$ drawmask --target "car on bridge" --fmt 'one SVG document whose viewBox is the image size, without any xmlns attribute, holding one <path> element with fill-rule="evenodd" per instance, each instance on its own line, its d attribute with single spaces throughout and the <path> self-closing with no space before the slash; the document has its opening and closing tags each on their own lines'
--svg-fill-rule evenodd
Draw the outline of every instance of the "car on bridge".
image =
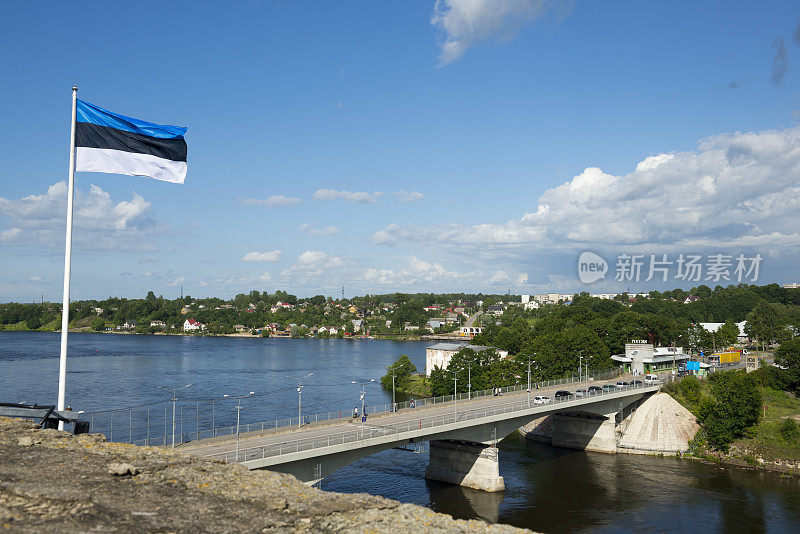
<svg viewBox="0 0 800 534">
<path fill-rule="evenodd" d="M 619 389 L 623 389 L 627 388 L 630 384 L 626 381 L 617 381 L 616 384 L 616 388 Z"/>
<path fill-rule="evenodd" d="M 643 386 L 643 382 L 639 380 L 634 380 L 630 382 L 630 385 L 634 387 L 641 387 Z"/>
<path fill-rule="evenodd" d="M 575 395 L 576 397 L 581 398 L 587 396 L 587 392 L 586 389 L 582 388 L 580 388 L 576 390 Z"/>
<path fill-rule="evenodd" d="M 660 383 L 660 380 L 657 374 L 647 374 L 644 379 L 644 383 L 647 385 L 656 385 Z"/>
<path fill-rule="evenodd" d="M 550 404 L 553 402 L 551 398 L 546 396 L 536 396 L 534 399 L 533 404 L 540 404 L 538 405 Z"/>
<path fill-rule="evenodd" d="M 567 397 L 571 397 L 574 396 L 571 392 L 564 390 L 560 390 L 555 393 L 555 398 Z"/>
<path fill-rule="evenodd" d="M 605 392 L 611 392 L 616 390 L 617 389 L 615 385 L 613 384 L 606 384 L 602 386 L 602 391 Z"/>
<path fill-rule="evenodd" d="M 599 386 L 591 385 L 593 386 L 589 386 L 588 391 L 588 395 L 593 395 L 600 394 L 603 390 L 604 389 Z"/>
</svg>

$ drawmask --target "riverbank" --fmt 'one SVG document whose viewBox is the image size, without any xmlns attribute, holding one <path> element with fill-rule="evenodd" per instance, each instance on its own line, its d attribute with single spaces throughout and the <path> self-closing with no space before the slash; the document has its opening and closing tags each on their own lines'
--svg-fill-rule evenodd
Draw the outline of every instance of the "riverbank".
<svg viewBox="0 0 800 534">
<path fill-rule="evenodd" d="M 98 434 L 76 436 L 54 430 L 38 430 L 32 422 L 0 418 L 0 529 L 17 532 L 77 532 L 100 531 L 129 532 L 420 532 L 424 533 L 465 532 L 513 533 L 525 531 L 504 525 L 491 525 L 479 520 L 458 520 L 422 507 L 364 494 L 342 494 L 323 491 L 303 485 L 292 476 L 264 471 L 249 471 L 238 465 L 191 457 L 165 449 L 108 443 Z"/>
<path fill-rule="evenodd" d="M 172 332 L 149 332 L 119 331 L 115 330 L 109 331 L 97 331 L 87 327 L 81 327 L 77 328 L 71 327 L 69 333 L 105 334 L 122 335 L 186 336 L 201 337 L 218 337 L 241 338 L 264 339 L 260 334 L 240 333 L 230 333 L 226 334 L 220 333 Z M 348 340 L 363 339 L 393 341 L 425 341 L 430 339 L 425 336 L 415 335 L 395 335 L 377 334 L 369 337 L 357 336 L 330 337 L 324 338 L 311 335 L 295 338 L 287 335 L 281 336 L 267 336 L 268 339 L 341 339 Z M 61 328 L 46 328 L 30 329 L 19 324 L 0 326 L 0 332 L 53 333 L 60 333 Z"/>
<path fill-rule="evenodd" d="M 703 430 L 697 434 L 686 457 L 722 465 L 778 472 L 800 477 L 800 442 L 796 438 L 788 439 L 781 433 L 781 424 L 787 419 L 800 420 L 800 399 L 788 392 L 774 390 L 767 387 L 759 387 L 762 400 L 762 411 L 757 424 L 746 430 L 745 435 L 734 440 L 726 451 L 716 450 L 707 441 Z M 668 388 L 670 395 L 688 409 L 696 412 L 699 408 L 698 403 L 688 399 L 679 388 Z M 708 381 L 702 380 L 698 382 L 701 394 L 709 394 L 710 390 Z M 702 395 L 696 394 L 694 398 L 699 399 Z"/>
</svg>

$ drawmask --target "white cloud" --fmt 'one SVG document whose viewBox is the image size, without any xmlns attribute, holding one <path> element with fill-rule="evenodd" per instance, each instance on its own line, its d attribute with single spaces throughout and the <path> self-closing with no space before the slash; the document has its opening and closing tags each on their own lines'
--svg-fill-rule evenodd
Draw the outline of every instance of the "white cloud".
<svg viewBox="0 0 800 534">
<path fill-rule="evenodd" d="M 412 202 L 424 200 L 426 198 L 424 194 L 416 191 L 409 192 L 404 190 L 393 192 L 392 196 L 398 200 L 398 202 Z"/>
<path fill-rule="evenodd" d="M 246 205 L 255 206 L 278 207 L 290 206 L 301 202 L 301 198 L 288 197 L 284 195 L 273 195 L 265 199 L 251 198 L 242 199 L 241 202 Z"/>
<path fill-rule="evenodd" d="M 440 63 L 446 64 L 460 59 L 470 47 L 479 43 L 492 40 L 507 40 L 514 36 L 519 29 L 531 21 L 540 17 L 554 4 L 568 4 L 562 0 L 436 0 L 430 22 L 444 34 L 444 39 L 441 44 Z"/>
<path fill-rule="evenodd" d="M 371 267 L 363 271 L 363 276 L 366 281 L 399 288 L 428 284 L 444 282 L 449 283 L 469 276 L 455 271 L 446 269 L 440 262 L 426 262 L 413 255 L 407 257 L 406 265 L 398 269 L 379 269 Z"/>
<path fill-rule="evenodd" d="M 297 260 L 297 264 L 304 267 L 313 268 L 329 267 L 343 264 L 343 257 L 332 256 L 320 251 L 305 251 L 298 256 Z"/>
<path fill-rule="evenodd" d="M 283 254 L 281 250 L 275 250 L 267 252 L 259 252 L 253 251 L 248 253 L 242 258 L 241 262 L 268 262 L 272 263 L 280 261 L 282 258 Z"/>
<path fill-rule="evenodd" d="M 32 276 L 27 279 L 32 282 L 40 283 L 44 282 L 43 278 L 39 276 Z"/>
<path fill-rule="evenodd" d="M 158 262 L 160 258 L 154 257 L 143 257 L 137 262 L 140 266 L 141 265 Z"/>
<path fill-rule="evenodd" d="M 510 281 L 510 279 L 507 273 L 501 270 L 498 270 L 490 277 L 489 282 L 490 284 L 503 283 Z"/>
<path fill-rule="evenodd" d="M 11 228 L 7 230 L 0 231 L 0 242 L 5 243 L 11 243 L 15 241 L 22 233 L 22 229 L 18 228 Z"/>
<path fill-rule="evenodd" d="M 517 275 L 516 280 L 516 284 L 517 286 L 521 286 L 526 284 L 528 280 L 528 274 L 526 273 L 521 273 Z"/>
<path fill-rule="evenodd" d="M 150 203 L 134 192 L 131 201 L 113 202 L 109 194 L 96 185 L 91 185 L 88 192 L 76 188 L 73 226 L 75 230 L 73 237 L 76 246 L 82 248 L 112 250 L 147 250 L 155 248 L 152 237 L 165 231 L 164 227 L 157 224 L 150 215 Z M 15 226 L 0 233 L 0 241 L 11 244 L 63 247 L 66 207 L 67 186 L 66 182 L 57 182 L 48 188 L 46 194 L 29 196 L 12 200 L 0 197 L 0 213 L 11 220 Z"/>
<path fill-rule="evenodd" d="M 289 287 L 302 288 L 311 288 L 310 292 L 320 292 L 324 286 L 330 291 L 335 291 L 335 287 L 343 281 L 354 278 L 350 272 L 351 267 L 349 262 L 342 256 L 333 256 L 321 251 L 307 250 L 300 254 L 294 263 L 280 272 L 279 282 Z"/>
<path fill-rule="evenodd" d="M 166 283 L 165 285 L 168 286 L 177 286 L 182 284 L 186 281 L 185 277 L 177 277 L 171 281 Z"/>
<path fill-rule="evenodd" d="M 368 203 L 374 203 L 378 202 L 379 198 L 385 194 L 383 192 L 377 191 L 371 193 L 367 192 L 353 192 L 344 190 L 324 189 L 318 189 L 313 193 L 312 198 L 316 200 L 331 200 L 342 199 L 349 202 Z"/>
<path fill-rule="evenodd" d="M 313 235 L 328 236 L 336 234 L 340 231 L 336 226 L 330 226 L 323 228 L 318 228 L 316 223 L 303 223 L 299 228 L 300 231 Z"/>
<path fill-rule="evenodd" d="M 407 242 L 417 242 L 433 247 L 451 245 L 460 249 L 517 251 L 517 255 L 530 257 L 531 250 L 546 249 L 569 251 L 590 247 L 651 249 L 655 247 L 688 250 L 704 247 L 719 248 L 800 247 L 800 182 L 800 127 L 782 130 L 720 135 L 701 140 L 696 151 L 656 155 L 639 162 L 632 173 L 622 176 L 611 175 L 595 167 L 589 167 L 569 181 L 542 194 L 535 210 L 502 224 L 417 226 L 392 224 L 374 234 L 373 243 L 391 245 Z"/>
</svg>

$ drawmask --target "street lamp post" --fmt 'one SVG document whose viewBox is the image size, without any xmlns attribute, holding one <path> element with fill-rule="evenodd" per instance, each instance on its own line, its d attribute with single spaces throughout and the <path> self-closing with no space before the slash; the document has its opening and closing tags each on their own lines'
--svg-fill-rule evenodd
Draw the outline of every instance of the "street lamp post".
<svg viewBox="0 0 800 534">
<path fill-rule="evenodd" d="M 531 366 L 530 358 L 528 358 L 527 367 L 527 393 L 528 407 L 530 407 L 530 403 L 531 383 L 531 377 L 530 364 Z"/>
<path fill-rule="evenodd" d="M 394 366 L 391 366 L 392 380 L 392 410 L 391 410 L 394 414 L 396 405 L 395 396 L 395 370 Z"/>
<path fill-rule="evenodd" d="M 527 360 L 527 395 L 528 407 L 530 408 L 531 402 L 530 404 L 531 382 L 531 357 L 537 353 L 532 353 L 534 354 L 526 356 Z"/>
<path fill-rule="evenodd" d="M 471 364 L 475 362 L 476 359 L 472 358 L 474 359 L 466 360 L 466 362 L 468 366 L 468 401 L 471 401 Z"/>
<path fill-rule="evenodd" d="M 672 349 L 673 360 L 672 373 L 673 377 L 677 374 L 676 371 L 676 353 L 674 341 L 672 343 L 671 351 Z"/>
<path fill-rule="evenodd" d="M 297 389 L 298 395 L 298 428 L 302 427 L 302 416 L 301 405 L 302 385 L 301 381 L 313 375 L 313 372 L 301 377 L 291 377 L 287 376 L 287 378 L 298 381 L 298 385 Z"/>
<path fill-rule="evenodd" d="M 366 385 L 375 381 L 375 379 L 371 379 L 367 381 L 360 381 L 354 380 L 350 382 L 353 384 L 360 384 L 361 414 L 361 435 L 363 439 L 364 428 L 365 412 L 365 387 Z"/>
<path fill-rule="evenodd" d="M 240 425 L 240 411 L 242 407 L 241 403 L 242 399 L 247 398 L 254 395 L 256 393 L 251 391 L 248 395 L 233 397 L 227 394 L 223 395 L 223 397 L 228 398 L 236 399 L 237 403 L 236 407 L 237 411 L 236 439 L 236 443 L 235 456 L 237 462 L 239 458 L 239 447 Z"/>
<path fill-rule="evenodd" d="M 454 422 L 456 421 L 457 417 L 457 371 L 453 371 L 454 385 L 454 395 L 453 399 L 454 405 Z"/>
<path fill-rule="evenodd" d="M 175 446 L 176 417 L 176 404 L 177 396 L 176 398 L 177 391 L 182 390 L 191 386 L 193 384 L 188 384 L 182 387 L 170 388 L 158 386 L 158 388 L 163 390 L 172 392 L 172 401 L 173 405 L 172 410 L 172 443 L 171 445 L 173 449 Z"/>
</svg>

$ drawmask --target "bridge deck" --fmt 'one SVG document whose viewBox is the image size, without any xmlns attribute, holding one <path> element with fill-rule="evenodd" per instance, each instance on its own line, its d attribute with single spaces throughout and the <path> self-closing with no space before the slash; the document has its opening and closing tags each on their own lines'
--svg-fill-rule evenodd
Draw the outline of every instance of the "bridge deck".
<svg viewBox="0 0 800 534">
<path fill-rule="evenodd" d="M 446 424 L 450 428 L 455 422 L 463 427 L 481 424 L 486 417 L 514 418 L 539 407 L 532 403 L 536 394 L 553 397 L 553 405 L 539 406 L 544 413 L 558 408 L 578 410 L 581 405 L 589 405 L 627 391 L 619 390 L 577 399 L 572 398 L 554 399 L 553 394 L 561 388 L 574 392 L 575 388 L 587 386 L 585 382 L 534 390 L 529 394 L 523 391 L 496 397 L 482 397 L 469 401 L 459 400 L 456 406 L 449 402 L 421 408 L 405 409 L 396 413 L 368 419 L 363 428 L 359 419 L 321 426 L 314 426 L 276 433 L 256 433 L 249 435 L 240 435 L 238 458 L 235 439 L 217 440 L 205 440 L 181 446 L 181 450 L 191 455 L 222 458 L 227 460 L 247 462 L 254 459 L 275 458 L 269 463 L 280 463 L 279 457 L 314 449 L 326 449 L 332 446 L 348 444 L 351 448 L 371 446 L 374 442 L 373 438 L 411 432 L 421 435 L 431 435 L 441 431 Z M 657 385 L 627 390 L 629 394 L 657 391 Z M 615 382 L 618 378 L 613 380 L 589 382 L 589 385 L 602 385 Z"/>
</svg>

